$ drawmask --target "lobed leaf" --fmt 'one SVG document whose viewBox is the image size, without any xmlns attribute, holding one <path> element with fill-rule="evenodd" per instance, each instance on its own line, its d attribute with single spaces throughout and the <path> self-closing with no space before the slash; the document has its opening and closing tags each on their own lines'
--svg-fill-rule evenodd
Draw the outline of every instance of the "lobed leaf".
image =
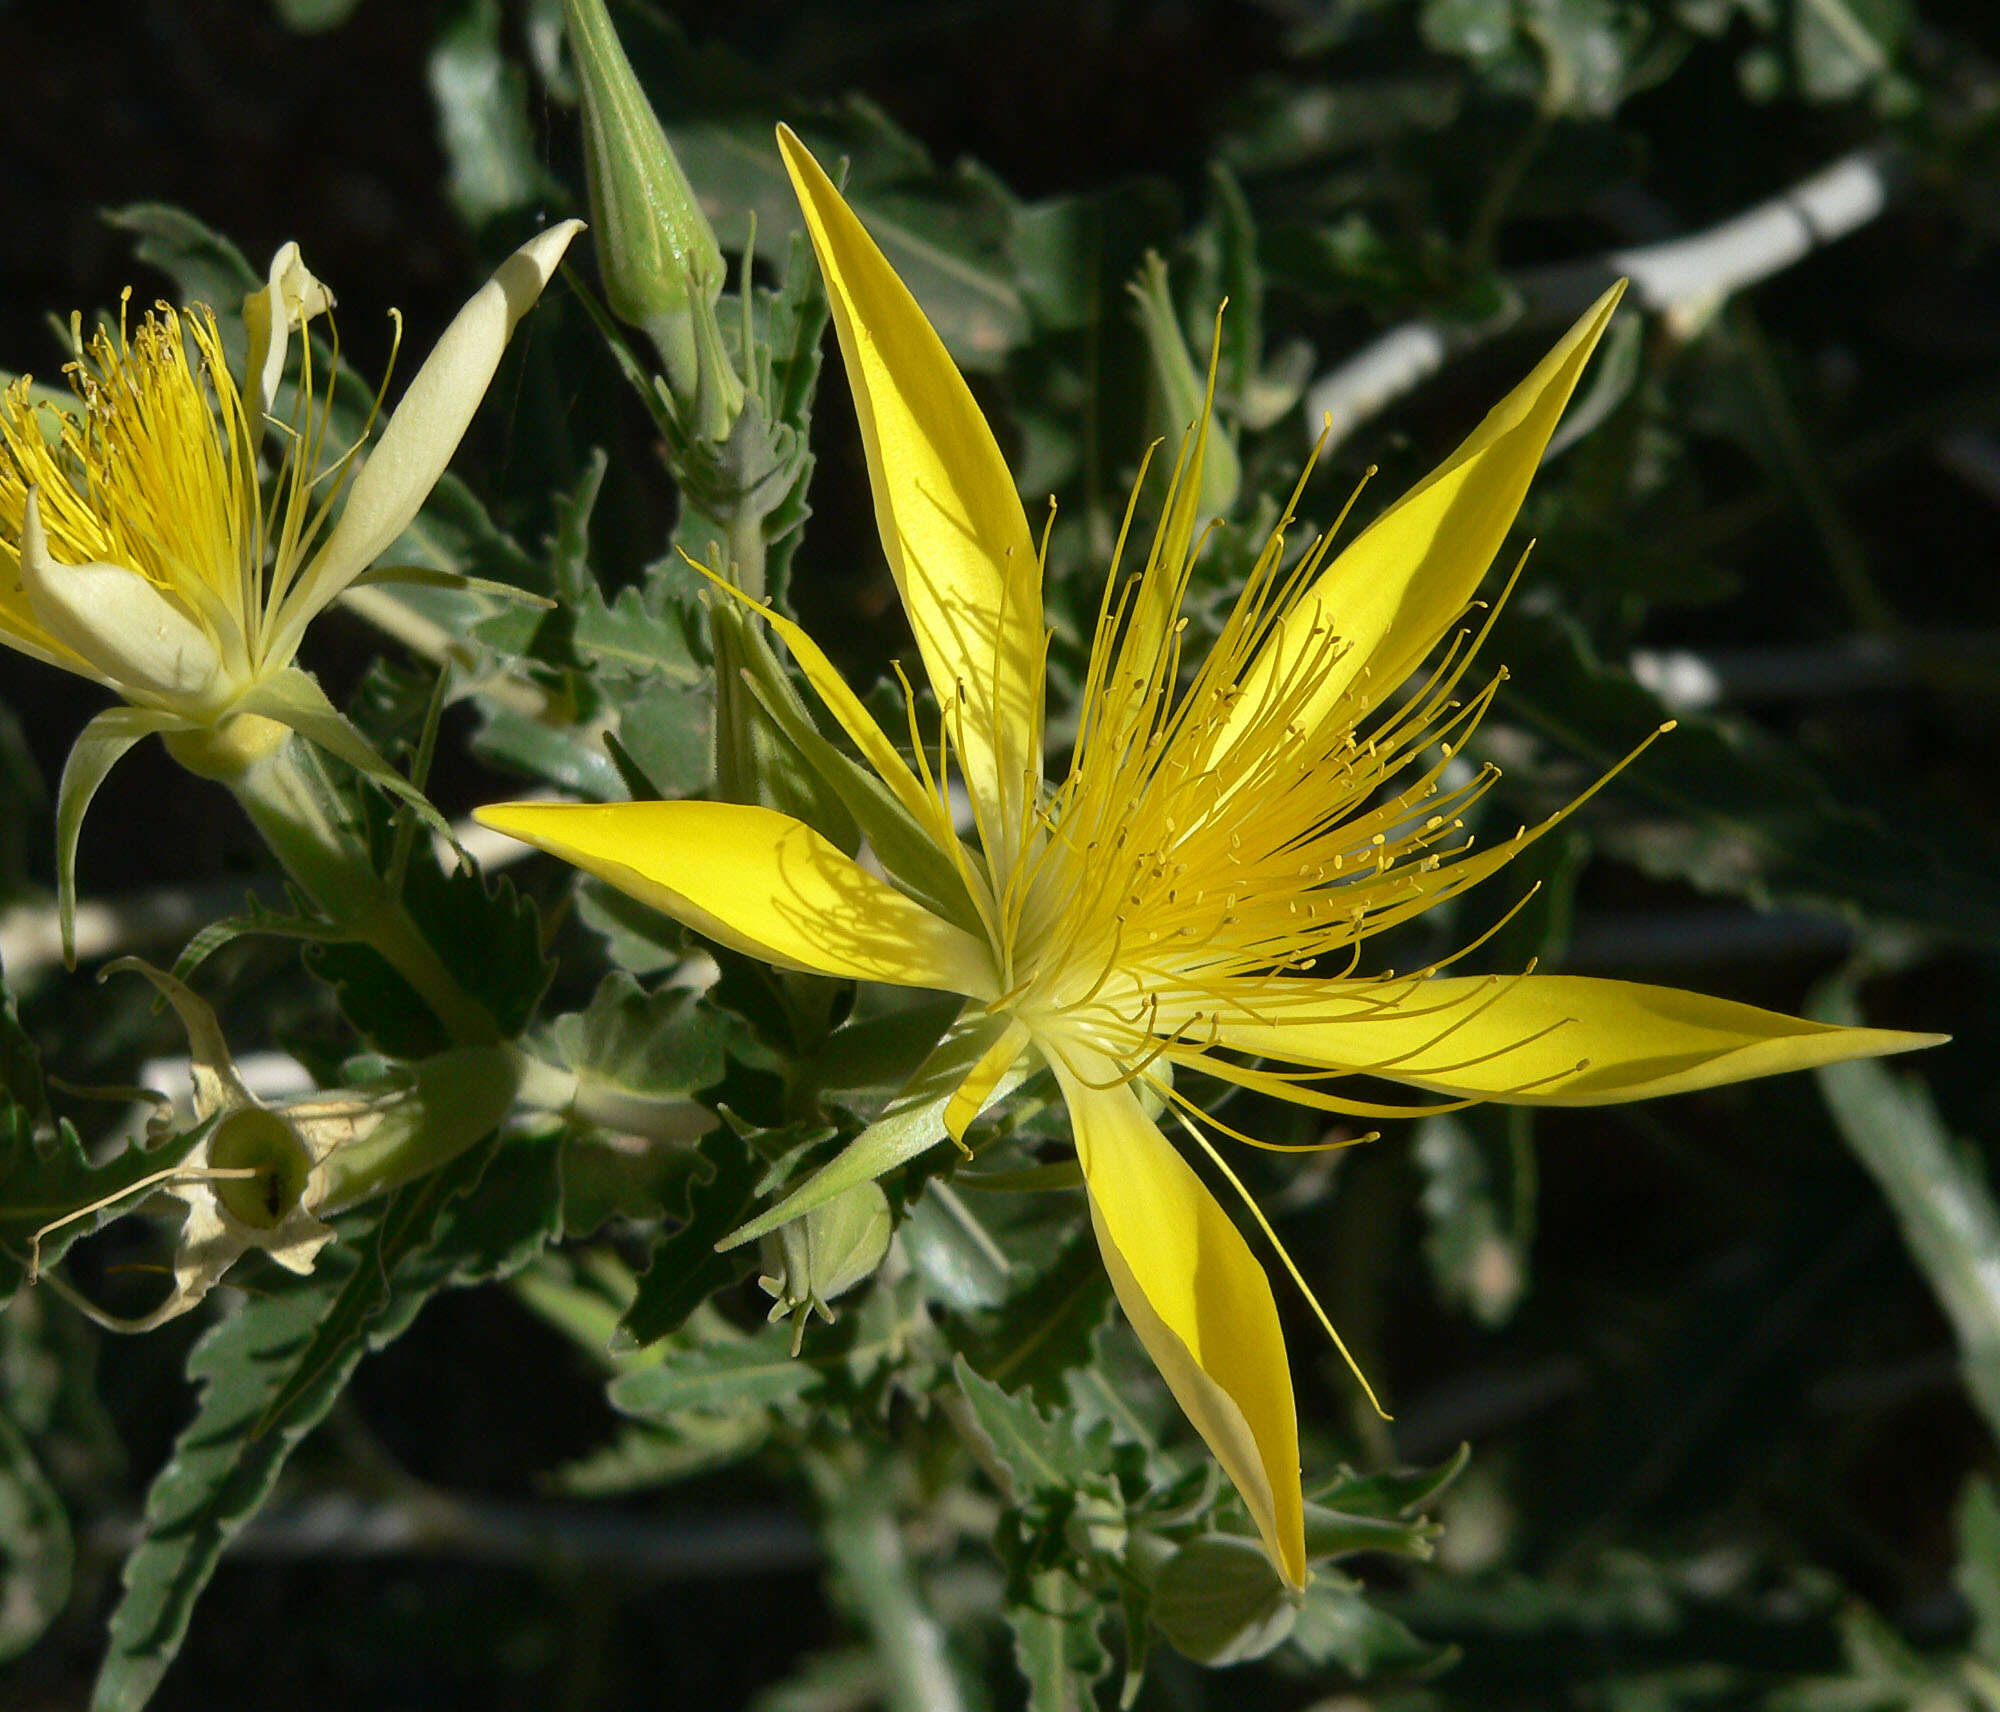
<svg viewBox="0 0 2000 1712">
<path fill-rule="evenodd" d="M 299 1440 L 330 1410 L 362 1356 L 401 1335 L 430 1296 L 445 1287 L 504 1275 L 525 1263 L 559 1228 L 561 1196 L 554 1135 L 535 1141 L 477 1148 L 390 1198 L 372 1228 L 352 1224 L 304 1279 L 273 1270 L 241 1310 L 206 1334 L 189 1358 L 188 1375 L 202 1388 L 197 1408 L 147 1495 L 145 1535 L 125 1563 L 123 1594 L 110 1620 L 110 1644 L 94 1689 L 91 1712 L 136 1712 L 147 1704 L 180 1648 L 197 1601 L 229 1541 L 260 1506 Z"/>
<path fill-rule="evenodd" d="M 684 1411 L 714 1415 L 794 1401 L 816 1389 L 825 1378 L 817 1366 L 790 1355 L 791 1328 L 774 1324 L 738 1342 L 721 1343 L 671 1351 L 656 1365 L 621 1375 L 608 1387 L 612 1406 L 634 1417 L 671 1424 Z"/>
<path fill-rule="evenodd" d="M 1104 1603 L 1064 1572 L 1050 1569 L 1029 1578 L 1024 1597 L 1008 1601 L 1004 1613 L 1013 1637 L 1015 1661 L 1028 1688 L 1028 1712 L 1092 1712 L 1097 1704 L 1093 1687 L 1109 1672 L 1111 1661 L 1099 1635 L 1105 1612 Z"/>
<path fill-rule="evenodd" d="M 701 1302 L 744 1275 L 754 1258 L 754 1252 L 720 1254 L 715 1244 L 739 1222 L 753 1200 L 766 1166 L 733 1129 L 720 1125 L 700 1142 L 697 1153 L 704 1170 L 688 1180 L 683 1217 L 678 1227 L 655 1242 L 647 1268 L 638 1278 L 637 1293 L 612 1337 L 613 1351 L 638 1350 L 678 1330 Z"/>
<path fill-rule="evenodd" d="M 1065 1498 L 1085 1482 L 1113 1472 L 1113 1448 L 1108 1428 L 1080 1434 L 1072 1421 L 1043 1413 L 1029 1398 L 1012 1394 L 977 1373 L 962 1355 L 954 1360 L 953 1372 L 969 1410 L 969 1419 L 990 1464 L 1005 1478 L 1007 1499 L 1021 1509 L 1037 1498 Z"/>
</svg>

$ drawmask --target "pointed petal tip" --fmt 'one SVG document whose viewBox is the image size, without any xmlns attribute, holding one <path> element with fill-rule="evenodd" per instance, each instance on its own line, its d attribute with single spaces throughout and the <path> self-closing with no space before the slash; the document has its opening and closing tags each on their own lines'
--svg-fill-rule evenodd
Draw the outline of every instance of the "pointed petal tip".
<svg viewBox="0 0 2000 1712">
<path fill-rule="evenodd" d="M 578 217 L 570 217 L 549 226 L 526 241 L 520 248 L 539 256 L 553 252 L 552 267 L 554 261 L 559 261 L 571 242 L 587 228 L 587 222 Z"/>
<path fill-rule="evenodd" d="M 540 296 L 563 259 L 571 243 L 586 227 L 585 221 L 572 217 L 553 224 L 527 239 L 495 270 L 488 285 L 497 287 L 506 303 L 507 332 L 501 335 L 502 344 L 512 328 Z"/>
<path fill-rule="evenodd" d="M 583 222 L 571 217 L 543 230 L 518 247 L 464 304 L 417 370 L 350 485 L 344 505 L 332 529 L 284 599 L 266 651 L 270 658 L 290 660 L 309 621 L 367 570 L 414 519 L 445 470 L 486 393 L 514 329 L 539 299 Z"/>
<path fill-rule="evenodd" d="M 560 826 L 561 819 L 578 811 L 601 805 L 524 801 L 495 803 L 474 808 L 470 817 L 481 827 L 535 848 L 562 857 L 568 854 L 570 840 Z"/>
<path fill-rule="evenodd" d="M 1882 1056 L 1927 1049 L 1951 1043 L 1954 1037 L 1947 1033 L 1877 1029 L 1855 1029 L 1854 1034 L 1873 1037 L 1866 1052 L 1858 1055 Z"/>
<path fill-rule="evenodd" d="M 503 802 L 475 807 L 471 812 L 473 820 L 484 827 L 513 837 L 513 825 L 522 824 L 523 813 L 550 806 L 515 802 Z"/>
<path fill-rule="evenodd" d="M 1394 1006 L 1364 1014 L 1331 993 L 1322 1015 L 1270 1016 L 1222 1028 L 1223 1045 L 1290 1062 L 1382 1071 L 1391 1079 L 1448 1095 L 1523 1105 L 1579 1106 L 1621 1103 L 1936 1046 L 1949 1038 L 1941 1034 L 1850 1026 L 1775 1012 L 1699 993 L 1594 977 L 1535 974 L 1512 978 L 1499 990 L 1491 978 L 1438 976 L 1426 981 L 1413 1008 Z M 1447 1050 L 1454 1062 L 1442 1066 L 1426 1055 Z M 1441 1040 L 1437 1032 L 1447 1014 L 1458 1019 Z"/>
<path fill-rule="evenodd" d="M 1274 1566 L 1289 1587 L 1302 1588 L 1307 1579 L 1296 1411 L 1282 1329 L 1268 1279 L 1236 1226 L 1140 1106 L 1129 1088 L 1096 1089 L 1060 1060 L 1053 1063 L 1072 1121 L 1101 1254 L 1127 1318 L 1178 1402 L 1241 1495 Z"/>
<path fill-rule="evenodd" d="M 775 128 L 776 141 L 788 164 L 809 163 L 817 169 L 817 161 L 792 127 L 781 120 Z"/>
<path fill-rule="evenodd" d="M 782 128 L 777 140 L 819 261 L 860 424 L 881 541 L 931 683 L 945 703 L 960 699 L 966 712 L 957 740 L 976 815 L 994 847 L 1004 847 L 1023 816 L 1021 781 L 1039 776 L 1043 673 L 1040 557 L 1012 474 L 988 423 L 940 336 L 879 245 L 803 142 Z"/>
</svg>

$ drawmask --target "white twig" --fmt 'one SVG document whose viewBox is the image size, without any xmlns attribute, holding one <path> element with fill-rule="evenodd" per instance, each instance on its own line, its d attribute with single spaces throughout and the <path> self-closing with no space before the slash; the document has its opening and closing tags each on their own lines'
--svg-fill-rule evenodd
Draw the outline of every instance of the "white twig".
<svg viewBox="0 0 2000 1712">
<path fill-rule="evenodd" d="M 259 884 L 233 882 L 196 888 L 162 888 L 108 900 L 80 902 L 75 913 L 76 961 L 89 964 L 117 954 L 140 954 L 181 943 L 210 922 L 241 909 L 246 892 L 254 892 L 275 908 L 281 901 L 275 880 Z M 15 985 L 62 960 L 59 918 L 53 903 L 27 903 L 0 910 L 0 968 Z M 467 820 L 453 824 L 453 838 L 488 873 L 510 865 L 532 853 L 531 847 Z M 457 863 L 457 853 L 438 839 L 438 859 L 449 868 Z M 544 800 L 554 792 L 525 792 L 522 800 Z"/>
<path fill-rule="evenodd" d="M 1896 152 L 1885 145 L 1856 150 L 1762 204 L 1691 236 L 1611 252 L 1598 258 L 1527 272 L 1513 280 L 1520 305 L 1515 315 L 1469 326 L 1419 318 L 1390 329 L 1310 386 L 1304 399 L 1308 431 L 1317 435 L 1325 425 L 1329 445 L 1337 444 L 1365 421 L 1436 373 L 1448 359 L 1526 321 L 1568 319 L 1618 277 L 1630 278 L 1634 300 L 1683 335 L 1697 327 L 1730 295 L 1784 270 L 1811 253 L 1868 224 L 1886 208 L 1898 179 Z"/>
</svg>

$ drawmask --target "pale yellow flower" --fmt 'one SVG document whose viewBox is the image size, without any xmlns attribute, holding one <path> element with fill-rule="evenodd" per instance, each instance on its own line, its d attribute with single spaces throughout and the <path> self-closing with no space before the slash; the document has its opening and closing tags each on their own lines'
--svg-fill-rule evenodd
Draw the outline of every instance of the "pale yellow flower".
<svg viewBox="0 0 2000 1712">
<path fill-rule="evenodd" d="M 1494 691 L 1451 699 L 1472 653 L 1463 632 L 1407 696 L 1398 693 L 1468 610 L 1617 296 L 1608 293 L 1448 460 L 1335 556 L 1324 538 L 1293 565 L 1274 535 L 1205 661 L 1182 659 L 1180 605 L 1195 552 L 1201 437 L 1193 438 L 1143 573 L 1109 578 L 1068 767 L 1052 782 L 1043 773 L 1043 623 L 1038 549 L 995 439 L 933 329 L 816 162 L 787 131 L 780 137 L 824 273 L 860 421 L 884 548 L 943 717 L 943 734 L 907 763 L 798 625 L 765 614 L 867 767 L 843 760 L 796 719 L 790 729 L 836 780 L 888 878 L 878 877 L 806 825 L 768 808 L 713 802 L 499 806 L 481 818 L 588 870 L 727 946 L 784 968 L 966 994 L 961 1022 L 899 1102 L 810 1185 L 737 1234 L 744 1241 L 965 1127 L 1030 1067 L 1052 1070 L 1070 1114 L 1098 1243 L 1122 1307 L 1181 1404 L 1237 1487 L 1277 1569 L 1293 1587 L 1307 1579 L 1294 1399 L 1275 1300 L 1251 1247 L 1156 1121 L 1168 1111 L 1239 1190 L 1171 1076 L 1179 1066 L 1344 1116 L 1405 1115 L 1322 1084 L 1363 1072 L 1467 1101 L 1578 1105 L 1635 1099 L 1926 1044 L 1928 1036 L 1826 1026 L 1694 994 L 1583 977 L 1363 974 L 1367 939 L 1488 877 L 1541 828 L 1474 852 L 1460 824 L 1490 775 L 1456 782 L 1448 762 Z M 945 761 L 955 761 L 976 825 L 970 841 L 955 831 Z"/>
<path fill-rule="evenodd" d="M 5 391 L 0 420 L 0 643 L 104 684 L 126 704 L 98 716 L 73 748 L 58 800 L 58 865 L 67 918 L 75 835 L 90 797 L 118 757 L 148 734 L 186 740 L 178 751 L 194 765 L 204 740 L 275 743 L 291 728 L 394 787 L 396 777 L 293 660 L 309 621 L 367 570 L 412 521 L 454 452 L 487 388 L 514 325 L 538 297 L 580 224 L 569 220 L 532 238 L 467 302 L 411 381 L 373 445 L 329 446 L 333 375 L 315 373 L 308 324 L 334 301 L 288 243 L 273 258 L 266 285 L 244 301 L 248 351 L 242 376 L 231 373 L 215 317 L 206 306 L 160 307 L 78 342 L 68 373 L 74 398 L 65 408 L 45 401 L 25 376 Z M 296 333 L 303 352 L 288 421 L 271 417 Z"/>
</svg>

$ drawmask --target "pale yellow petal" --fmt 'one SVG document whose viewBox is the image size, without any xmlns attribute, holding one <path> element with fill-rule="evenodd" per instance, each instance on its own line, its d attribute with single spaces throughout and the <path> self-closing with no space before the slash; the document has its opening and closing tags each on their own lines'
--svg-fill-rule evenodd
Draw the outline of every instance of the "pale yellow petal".
<svg viewBox="0 0 2000 1712">
<path fill-rule="evenodd" d="M 243 393 L 250 450 L 254 453 L 261 441 L 285 368 L 290 333 L 334 307 L 333 293 L 305 267 L 297 242 L 286 242 L 275 253 L 269 267 L 265 286 L 244 297 L 243 316 L 248 345 Z"/>
<path fill-rule="evenodd" d="M 93 680 L 108 687 L 116 687 L 89 662 L 42 627 L 20 584 L 17 553 L 9 550 L 8 544 L 0 541 L 0 643 L 34 659 Z"/>
<path fill-rule="evenodd" d="M 943 921 L 866 870 L 803 823 L 768 808 L 714 802 L 637 802 L 599 805 L 499 804 L 476 811 L 479 822 L 560 857 L 726 946 L 792 970 L 994 997 L 993 963 L 985 947 L 961 929 Z"/>
<path fill-rule="evenodd" d="M 989 427 L 956 367 L 917 304 L 820 167 L 791 132 L 781 126 L 778 137 L 826 280 L 839 339 L 859 418 L 882 542 L 928 674 L 947 716 L 959 711 L 958 733 L 967 785 L 986 838 L 1012 856 L 1034 780 L 1039 780 L 1043 627 L 1038 556 L 1016 488 Z"/>
<path fill-rule="evenodd" d="M 308 621 L 373 563 L 410 524 L 449 462 L 483 398 L 515 326 L 537 300 L 583 222 L 568 219 L 535 235 L 518 249 L 468 301 L 446 329 L 407 388 L 351 486 L 333 532 L 283 602 L 275 637 L 265 650 L 268 658 L 289 660 Z"/>
<path fill-rule="evenodd" d="M 177 709 L 204 710 L 228 698 L 220 653 L 208 630 L 138 571 L 114 563 L 60 564 L 52 556 L 41 519 L 38 490 L 30 488 L 26 495 L 18 559 L 21 586 L 41 632 L 86 662 L 91 670 L 131 699 Z"/>
<path fill-rule="evenodd" d="M 943 1113 L 944 1128 L 954 1141 L 962 1143 L 969 1127 L 994 1099 L 998 1087 L 1015 1069 L 1031 1043 L 1028 1029 L 1017 1020 L 1008 1019 L 991 1045 L 966 1076 L 948 1102 Z"/>
<path fill-rule="evenodd" d="M 1285 618 L 1246 672 L 1232 730 L 1247 727 L 1267 697 L 1307 660 L 1324 653 L 1323 632 L 1341 638 L 1345 650 L 1319 670 L 1317 684 L 1295 718 L 1307 729 L 1339 709 L 1349 718 L 1380 702 L 1427 655 L 1466 607 L 1507 535 L 1564 408 L 1620 297 L 1623 283 L 1606 292 L 1523 382 L 1493 410 L 1449 459 L 1378 518 L 1327 567 Z"/>
<path fill-rule="evenodd" d="M 1680 990 L 1590 977 L 1529 975 L 1321 983 L 1272 981 L 1256 1015 L 1219 1021 L 1214 1043 L 1228 1050 L 1337 1071 L 1362 1071 L 1451 1095 L 1489 1098 L 1512 1104 L 1583 1106 L 1635 1100 L 1938 1044 L 1945 1036 L 1830 1025 Z"/>
<path fill-rule="evenodd" d="M 1306 1572 L 1295 1404 L 1281 1326 L 1267 1277 L 1240 1233 L 1193 1171 L 1148 1118 L 1130 1087 L 1094 1088 L 1079 1079 L 1076 1066 L 1055 1062 L 1071 1117 L 1100 1247 L 1120 1303 L 1173 1393 L 1241 1495 L 1277 1568 L 1289 1586 L 1303 1586 Z"/>
</svg>

